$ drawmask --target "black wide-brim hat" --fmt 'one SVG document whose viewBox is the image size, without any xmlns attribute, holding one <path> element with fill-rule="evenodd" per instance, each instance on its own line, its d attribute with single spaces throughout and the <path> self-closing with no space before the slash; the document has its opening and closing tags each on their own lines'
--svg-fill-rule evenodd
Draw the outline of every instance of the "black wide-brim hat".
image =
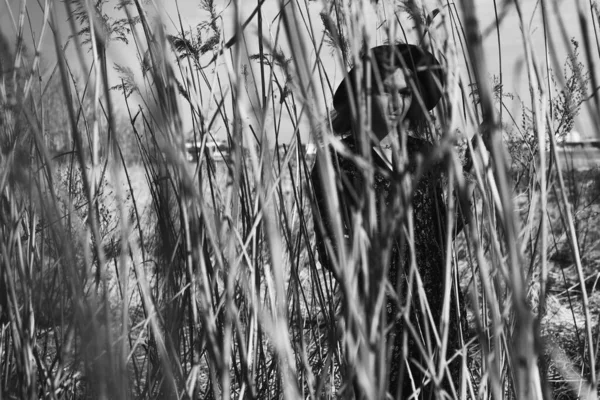
<svg viewBox="0 0 600 400">
<path fill-rule="evenodd" d="M 370 50 L 370 57 L 364 57 L 364 63 L 371 59 L 371 84 L 373 93 L 378 93 L 377 76 L 382 81 L 390 74 L 399 68 L 405 68 L 411 72 L 417 89 L 427 111 L 432 110 L 439 101 L 442 95 L 442 87 L 444 83 L 444 74 L 441 65 L 432 54 L 418 46 L 409 44 L 399 44 L 391 45 L 376 46 Z M 335 109 L 341 111 L 345 105 L 349 104 L 349 93 L 354 94 L 353 85 L 355 80 L 356 68 L 352 68 L 349 73 L 351 85 L 347 84 L 348 78 L 344 79 L 334 94 L 333 103 Z M 422 108 L 416 98 L 410 107 L 409 112 Z"/>
</svg>

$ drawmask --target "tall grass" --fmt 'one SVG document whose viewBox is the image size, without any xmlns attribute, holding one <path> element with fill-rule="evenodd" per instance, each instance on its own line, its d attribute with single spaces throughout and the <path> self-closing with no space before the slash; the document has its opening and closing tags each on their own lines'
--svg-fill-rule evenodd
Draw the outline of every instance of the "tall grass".
<svg viewBox="0 0 600 400">
<path fill-rule="evenodd" d="M 522 38 L 531 102 L 522 105 L 522 115 L 513 115 L 501 74 L 495 86 L 487 72 L 488 49 L 484 49 L 476 7 L 495 7 L 498 42 L 502 15 L 515 9 L 523 26 L 528 25 L 519 1 L 439 2 L 424 8 L 420 2 L 323 1 L 318 20 L 309 1 L 257 1 L 245 18 L 246 2 L 227 3 L 234 19 L 233 37 L 224 36 L 223 5 L 201 0 L 206 17 L 196 30 L 186 31 L 180 14 L 171 19 L 179 33 L 166 34 L 167 21 L 154 4 L 133 0 L 114 9 L 106 2 L 77 1 L 22 2 L 11 17 L 14 36 L 0 35 L 0 398 L 352 398 L 353 376 L 365 398 L 383 399 L 387 388 L 386 328 L 382 321 L 386 291 L 355 280 L 365 265 L 368 236 L 352 238 L 364 250 L 345 250 L 339 214 L 330 215 L 338 232 L 338 262 L 345 267 L 339 281 L 321 266 L 315 250 L 315 232 L 321 222 L 313 217 L 309 177 L 315 158 L 306 151 L 308 142 L 317 144 L 324 179 L 333 188 L 336 183 L 327 146 L 341 147 L 330 128 L 329 103 L 335 86 L 332 59 L 345 66 L 359 64 L 362 47 L 407 39 L 406 13 L 414 38 L 433 52 L 447 69 L 444 99 L 431 122 L 438 158 L 446 160 L 447 193 L 472 198 L 473 220 L 453 243 L 448 229 L 447 299 L 463 292 L 469 328 L 461 333 L 462 350 L 456 354 L 446 352 L 450 311 L 445 307 L 439 332 L 432 323 L 420 350 L 427 356 L 426 377 L 441 383 L 451 360 L 459 359 L 463 370 L 461 384 L 448 393 L 438 384 L 437 397 L 499 399 L 597 398 L 598 314 L 598 171 L 589 177 L 559 163 L 561 148 L 557 144 L 584 106 L 597 118 L 600 108 L 595 94 L 597 45 L 597 8 L 593 2 L 576 1 L 583 40 L 565 61 L 554 56 L 552 37 L 546 33 L 546 50 L 534 49 L 526 28 Z M 121 82 L 112 79 L 109 49 L 118 39 L 138 54 L 143 74 L 135 74 L 120 65 Z M 56 64 L 48 69 L 40 59 L 46 41 L 53 41 Z M 228 155 L 217 158 L 209 149 L 219 136 L 228 142 Z M 27 14 L 34 8 L 43 10 L 42 26 L 31 26 Z M 195 163 L 187 161 L 186 140 L 200 149 Z M 545 25 L 556 2 L 540 0 Z M 61 6 L 73 17 L 67 27 L 57 16 Z M 184 132 L 182 116 L 190 114 L 193 132 Z M 463 171 L 465 147 L 473 166 L 471 172 Z M 279 7 L 275 20 L 265 13 L 266 7 Z M 340 209 L 333 190 L 328 209 Z M 460 204 L 448 194 L 448 207 L 454 211 Z M 378 22 L 364 18 L 378 7 Z M 376 36 L 368 36 L 372 26 L 379 26 Z M 414 265 L 410 272 L 418 282 L 419 274 Z M 72 54 L 63 46 L 68 36 Z M 561 40 L 570 41 L 563 27 Z"/>
</svg>

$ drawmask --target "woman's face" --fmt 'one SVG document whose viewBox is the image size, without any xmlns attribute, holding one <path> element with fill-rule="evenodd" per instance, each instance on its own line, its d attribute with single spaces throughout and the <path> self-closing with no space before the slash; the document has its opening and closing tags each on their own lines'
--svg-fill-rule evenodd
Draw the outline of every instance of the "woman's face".
<svg viewBox="0 0 600 400">
<path fill-rule="evenodd" d="M 397 69 L 396 71 L 385 78 L 382 83 L 383 89 L 382 93 L 373 94 L 371 99 L 372 105 L 372 129 L 377 138 L 381 140 L 391 132 L 396 130 L 398 126 L 405 118 L 412 102 L 412 94 L 409 81 L 410 77 L 410 72 L 403 69 Z"/>
</svg>

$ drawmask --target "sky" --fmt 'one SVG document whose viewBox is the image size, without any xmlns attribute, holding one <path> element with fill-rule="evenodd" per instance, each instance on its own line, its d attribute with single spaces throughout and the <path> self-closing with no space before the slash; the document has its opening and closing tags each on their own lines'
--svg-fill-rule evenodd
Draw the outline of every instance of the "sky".
<svg viewBox="0 0 600 400">
<path fill-rule="evenodd" d="M 494 0 L 476 0 L 477 13 L 482 31 L 487 34 L 483 37 L 489 77 L 503 75 L 504 89 L 525 101 L 529 100 L 526 71 L 524 65 L 523 34 L 530 38 L 538 63 L 542 64 L 544 60 L 544 35 L 539 2 L 535 0 L 520 0 L 525 27 L 521 25 L 515 7 L 511 5 L 500 26 L 501 49 L 499 53 L 496 29 L 489 29 L 495 22 Z M 182 25 L 184 30 L 193 29 L 200 22 L 206 20 L 208 14 L 200 8 L 197 0 L 142 1 L 150 15 L 161 17 L 167 33 L 176 34 Z M 26 7 L 24 39 L 31 51 L 34 47 L 32 36 L 38 41 L 42 30 L 43 12 L 38 1 L 8 0 L 9 9 L 4 1 L 0 6 L 0 30 L 8 39 L 16 37 L 16 28 L 19 24 L 19 9 L 24 3 Z M 573 0 L 556 1 L 558 12 L 552 11 L 553 19 L 558 15 L 564 21 L 568 37 L 574 37 L 581 43 L 581 34 L 577 20 L 577 9 Z M 140 76 L 139 61 L 131 41 L 129 45 L 112 42 L 109 48 L 109 59 L 114 63 L 131 67 Z M 385 28 L 377 24 L 377 13 L 381 16 L 390 13 L 390 8 L 380 7 L 376 10 L 366 6 L 364 14 L 371 45 L 383 44 Z M 263 6 L 263 31 L 267 37 L 274 38 L 277 34 L 277 23 L 279 15 L 279 0 L 267 0 Z M 234 9 L 232 1 L 216 0 L 217 10 L 221 16 L 219 23 L 222 27 L 225 42 L 234 35 Z M 334 89 L 343 78 L 343 68 L 338 59 L 325 50 L 322 54 L 323 63 Z M 554 52 L 561 63 L 567 56 L 569 43 L 563 42 L 559 24 L 555 18 L 549 22 L 549 35 L 557 44 Z M 52 66 L 55 61 L 52 31 L 46 27 L 40 47 L 45 65 Z M 312 28 L 312 33 L 319 42 L 322 33 L 319 15 L 323 4 L 319 1 L 310 1 L 306 10 L 315 24 Z M 59 30 L 64 44 L 68 33 L 68 17 L 62 2 L 54 1 Z M 597 134 L 585 109 L 575 128 L 586 138 Z M 244 29 L 249 53 L 258 52 L 256 36 L 257 24 L 255 19 Z M 240 2 L 240 20 L 244 21 L 254 9 L 257 1 L 245 0 Z M 426 0 L 429 11 L 439 6 L 442 16 L 448 17 L 447 1 Z M 118 0 L 108 0 L 103 9 L 114 18 L 124 16 L 123 12 L 115 9 Z M 218 67 L 223 74 L 233 73 L 239 78 L 239 74 L 231 63 L 223 62 Z M 189 131 L 192 127 L 189 111 L 182 106 L 184 131 Z M 245 115 L 252 121 L 252 102 L 257 100 L 250 97 L 246 99 Z M 74 66 L 79 64 L 72 45 L 67 51 L 67 57 Z M 411 21 L 402 15 L 400 23 L 410 31 Z M 113 71 L 109 79 L 118 84 L 119 74 Z M 205 104 L 204 92 L 197 95 L 199 103 Z M 326 90 L 327 95 L 321 104 L 330 103 L 330 91 Z M 518 115 L 519 102 L 513 102 L 513 111 Z M 257 72 L 258 64 L 247 61 L 248 65 L 254 65 L 253 71 Z M 122 99 L 116 98 L 116 104 L 122 106 Z M 503 3 L 512 4 L 512 1 L 497 1 L 499 5 Z M 205 110 L 210 114 L 210 105 L 206 103 Z M 289 54 L 290 49 L 283 46 L 284 53 Z M 294 130 L 288 122 L 287 132 Z M 255 83 L 250 79 L 248 86 Z M 503 58 L 500 65 L 499 54 Z M 384 6 L 386 1 L 379 1 Z M 309 52 L 314 58 L 314 51 Z"/>
</svg>

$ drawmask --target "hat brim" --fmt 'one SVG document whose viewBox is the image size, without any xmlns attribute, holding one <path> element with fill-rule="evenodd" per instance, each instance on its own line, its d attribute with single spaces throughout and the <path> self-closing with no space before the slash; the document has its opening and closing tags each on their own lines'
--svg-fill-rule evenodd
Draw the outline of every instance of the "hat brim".
<svg viewBox="0 0 600 400">
<path fill-rule="evenodd" d="M 444 74 L 441 65 L 432 54 L 416 45 L 406 44 L 398 44 L 394 45 L 384 45 L 375 47 L 370 50 L 370 59 L 372 63 L 372 87 L 377 94 L 376 79 L 378 75 L 382 81 L 391 72 L 399 68 L 405 68 L 412 72 L 415 85 L 427 111 L 432 110 L 441 99 Z M 357 72 L 356 67 L 351 69 L 348 75 L 338 87 L 334 95 L 333 102 L 334 108 L 340 112 L 349 102 L 350 96 L 354 96 L 353 83 Z M 410 108 L 421 108 L 419 102 L 414 101 Z M 364 82 L 364 78 L 359 81 Z"/>
</svg>

